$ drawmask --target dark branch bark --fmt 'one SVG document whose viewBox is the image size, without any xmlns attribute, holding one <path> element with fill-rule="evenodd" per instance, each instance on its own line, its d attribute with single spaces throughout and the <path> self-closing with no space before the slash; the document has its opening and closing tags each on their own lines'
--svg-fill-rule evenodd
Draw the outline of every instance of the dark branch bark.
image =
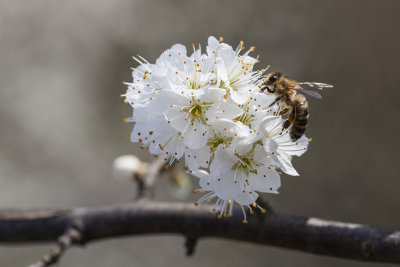
<svg viewBox="0 0 400 267">
<path fill-rule="evenodd" d="M 49 211 L 28 211 L 0 212 L 0 242 L 33 242 L 54 241 L 72 227 L 79 230 L 81 236 L 80 242 L 85 243 L 95 240 L 121 236 L 165 233 L 170 234 L 180 234 L 191 240 L 197 240 L 203 237 L 213 237 L 238 240 L 299 250 L 318 254 L 359 260 L 400 263 L 400 231 L 395 231 L 374 227 L 302 217 L 275 212 L 250 217 L 247 224 L 242 224 L 239 210 L 235 210 L 236 216 L 218 220 L 215 215 L 208 214 L 209 206 L 194 207 L 193 205 L 180 203 L 143 202 L 98 208 L 81 208 L 69 210 Z"/>
</svg>

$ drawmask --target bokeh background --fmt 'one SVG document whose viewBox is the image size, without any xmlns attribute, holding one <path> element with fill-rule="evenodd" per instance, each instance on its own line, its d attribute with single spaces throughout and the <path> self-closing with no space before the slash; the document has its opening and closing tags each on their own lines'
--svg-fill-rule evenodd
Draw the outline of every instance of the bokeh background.
<svg viewBox="0 0 400 267">
<path fill-rule="evenodd" d="M 128 135 L 133 125 L 121 124 L 121 118 L 131 115 L 131 109 L 118 96 L 125 91 L 121 81 L 131 79 L 129 67 L 135 65 L 130 56 L 139 53 L 151 61 L 156 59 L 160 51 L 178 42 L 187 45 L 200 42 L 205 46 L 209 35 L 223 36 L 225 41 L 235 46 L 241 39 L 249 46 L 254 45 L 261 58 L 260 68 L 270 64 L 273 70 L 280 70 L 301 81 L 319 81 L 333 84 L 336 88 L 324 90 L 322 100 L 311 100 L 311 117 L 308 135 L 313 138 L 309 151 L 302 157 L 294 160 L 295 167 L 301 173 L 300 177 L 284 176 L 280 195 L 265 196 L 275 208 L 288 213 L 369 224 L 392 228 L 400 227 L 399 102 L 400 98 L 399 51 L 400 2 L 396 0 L 274 1 L 244 1 L 236 0 L 216 1 L 116 0 L 112 1 L 0 0 L 0 208 L 25 208 L 93 206 L 129 202 L 135 193 L 132 182 L 112 180 L 111 167 L 113 159 L 119 155 L 133 153 L 146 161 L 152 158 L 129 141 Z M 193 257 L 185 257 L 182 237 L 169 235 L 137 237 L 102 241 L 68 251 L 58 266 L 215 266 L 352 266 L 382 266 L 307 254 L 270 247 L 212 239 L 201 240 Z M 25 266 L 38 260 L 51 244 L 7 246 L 0 244 L 0 266 Z M 158 188 L 158 200 L 174 200 L 163 188 Z"/>
</svg>

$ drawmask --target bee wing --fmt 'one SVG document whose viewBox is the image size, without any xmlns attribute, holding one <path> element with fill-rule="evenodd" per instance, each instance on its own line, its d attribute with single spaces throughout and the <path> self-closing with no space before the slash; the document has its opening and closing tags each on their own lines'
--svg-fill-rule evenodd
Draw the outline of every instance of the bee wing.
<svg viewBox="0 0 400 267">
<path fill-rule="evenodd" d="M 333 86 L 328 84 L 316 82 L 303 82 L 299 83 L 299 84 L 305 87 L 310 87 L 315 89 L 316 88 L 320 90 L 322 90 L 324 88 L 333 88 Z"/>
<path fill-rule="evenodd" d="M 333 86 L 328 84 L 316 82 L 303 82 L 299 83 L 300 87 L 295 89 L 302 93 L 318 99 L 320 99 L 323 97 L 317 92 L 312 90 L 318 89 L 321 90 L 324 88 L 332 88 Z"/>
<path fill-rule="evenodd" d="M 318 92 L 305 89 L 301 87 L 297 88 L 296 90 L 302 93 L 303 94 L 308 95 L 315 98 L 319 99 L 323 98 L 322 97 Z"/>
</svg>

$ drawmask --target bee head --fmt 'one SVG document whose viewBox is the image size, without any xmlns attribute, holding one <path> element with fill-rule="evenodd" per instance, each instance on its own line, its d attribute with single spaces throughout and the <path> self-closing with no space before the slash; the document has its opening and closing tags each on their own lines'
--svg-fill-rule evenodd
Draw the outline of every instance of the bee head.
<svg viewBox="0 0 400 267">
<path fill-rule="evenodd" d="M 274 85 L 279 79 L 282 75 L 280 72 L 271 72 L 273 73 L 269 73 L 266 77 L 263 84 L 264 87 L 260 90 L 262 91 L 266 90 L 271 93 L 275 92 L 275 87 Z"/>
</svg>

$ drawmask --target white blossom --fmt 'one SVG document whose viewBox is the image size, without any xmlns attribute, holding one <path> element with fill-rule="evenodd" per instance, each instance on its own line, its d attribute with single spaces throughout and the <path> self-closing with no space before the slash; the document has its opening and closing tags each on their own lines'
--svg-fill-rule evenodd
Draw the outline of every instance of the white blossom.
<svg viewBox="0 0 400 267">
<path fill-rule="evenodd" d="M 185 46 L 178 44 L 163 52 L 153 65 L 139 55 L 133 58 L 140 64 L 132 72 L 133 82 L 126 83 L 125 101 L 133 107 L 133 116 L 124 120 L 135 123 L 131 135 L 131 141 L 141 143 L 152 154 L 164 157 L 169 163 L 184 158 L 185 169 L 199 179 L 200 188 L 194 191 L 206 194 L 195 204 L 216 199 L 214 209 L 219 211 L 219 216 L 232 216 L 233 206 L 236 201 L 242 208 L 246 223 L 246 214 L 243 207 L 248 207 L 252 214 L 254 208 L 259 208 L 262 213 L 266 211 L 256 203 L 259 192 L 277 193 L 280 186 L 280 171 L 292 175 L 298 175 L 291 162 L 293 156 L 300 156 L 307 150 L 308 140 L 305 136 L 295 142 L 291 141 L 288 131 L 283 129 L 284 120 L 279 114 L 279 104 L 270 105 L 275 101 L 275 96 L 260 92 L 264 70 L 254 70 L 254 65 L 259 59 L 250 56 L 254 46 L 245 52 L 242 41 L 235 50 L 231 46 L 213 37 L 209 37 L 206 53 L 202 53 L 201 46 L 192 45 L 194 52 L 188 55 Z"/>
<path fill-rule="evenodd" d="M 263 146 L 266 152 L 271 155 L 271 157 L 279 168 L 284 172 L 290 175 L 297 176 L 299 175 L 293 166 L 291 162 L 292 156 L 301 156 L 306 150 L 308 146 L 309 139 L 304 136 L 299 139 L 293 142 L 290 137 L 289 130 L 283 130 L 282 126 L 284 121 L 281 116 L 270 116 L 265 118 L 259 123 L 260 127 L 259 135 L 262 140 Z"/>
</svg>

